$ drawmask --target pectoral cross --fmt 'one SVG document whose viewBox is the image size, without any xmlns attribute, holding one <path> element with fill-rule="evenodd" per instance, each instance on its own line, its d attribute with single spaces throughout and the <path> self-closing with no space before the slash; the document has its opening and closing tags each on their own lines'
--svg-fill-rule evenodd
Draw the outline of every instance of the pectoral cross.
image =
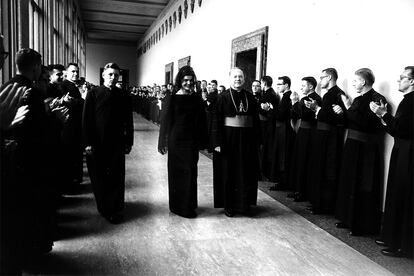
<svg viewBox="0 0 414 276">
<path fill-rule="evenodd" d="M 244 110 L 244 106 L 242 101 L 241 100 L 239 107 L 239 112 L 243 112 Z"/>
</svg>

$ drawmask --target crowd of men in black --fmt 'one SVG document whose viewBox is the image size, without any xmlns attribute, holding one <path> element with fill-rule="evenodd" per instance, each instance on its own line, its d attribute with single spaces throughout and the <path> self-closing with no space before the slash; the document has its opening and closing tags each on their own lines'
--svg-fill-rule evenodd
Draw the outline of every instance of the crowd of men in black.
<svg viewBox="0 0 414 276">
<path fill-rule="evenodd" d="M 414 66 L 407 66 L 398 80 L 399 90 L 404 97 L 397 109 L 395 117 L 390 114 L 386 98 L 372 88 L 376 78 L 369 68 L 361 68 L 355 72 L 353 86 L 358 94 L 353 100 L 337 86 L 338 74 L 334 68 L 323 69 L 318 86 L 325 92 L 322 98 L 316 91 L 318 83 L 314 77 L 309 76 L 302 79 L 302 96 L 290 90 L 291 82 L 290 77 L 284 76 L 277 78 L 277 92 L 272 88 L 273 80 L 269 75 L 253 81 L 251 91 L 258 107 L 261 129 L 261 145 L 259 149 L 260 172 L 257 178 L 275 183 L 270 190 L 289 190 L 288 197 L 298 202 L 309 201 L 309 211 L 315 214 L 333 214 L 338 220 L 336 227 L 350 229 L 350 235 L 369 235 L 381 233 L 380 238 L 374 242 L 385 247 L 381 252 L 388 256 L 412 256 L 414 246 L 414 230 L 413 219 L 414 215 L 413 140 Z M 135 110 L 154 122 L 159 123 L 165 96 L 175 90 L 171 86 L 153 89 L 137 88 L 132 92 Z M 212 124 L 215 110 L 214 106 L 225 87 L 217 88 L 217 83 L 214 79 L 208 85 L 206 81 L 196 83 L 195 90 L 204 101 L 207 118 L 207 132 L 211 142 Z M 385 206 L 385 211 L 382 216 L 382 177 L 385 169 L 382 165 L 383 160 L 385 131 L 394 137 L 394 145 L 389 166 Z M 214 178 L 219 178 L 221 174 L 214 169 Z M 207 149 L 216 154 L 211 146 Z"/>
<path fill-rule="evenodd" d="M 54 241 L 59 238 L 57 223 L 57 212 L 66 196 L 82 193 L 82 189 L 84 156 L 86 157 L 89 174 L 99 213 L 111 223 L 119 223 L 122 219 L 122 210 L 124 206 L 124 197 L 125 155 L 131 150 L 133 141 L 133 128 L 131 102 L 128 92 L 116 87 L 120 69 L 114 62 L 105 65 L 103 73 L 104 85 L 99 87 L 90 86 L 79 78 L 79 66 L 75 63 L 70 63 L 66 66 L 58 64 L 43 66 L 41 55 L 33 49 L 25 48 L 16 53 L 15 63 L 17 70 L 15 76 L 1 86 L 0 139 L 1 143 L 0 184 L 1 191 L 0 252 L 1 275 L 18 275 L 38 257 L 51 251 Z M 2 66 L 6 56 L 1 40 Z"/>
</svg>

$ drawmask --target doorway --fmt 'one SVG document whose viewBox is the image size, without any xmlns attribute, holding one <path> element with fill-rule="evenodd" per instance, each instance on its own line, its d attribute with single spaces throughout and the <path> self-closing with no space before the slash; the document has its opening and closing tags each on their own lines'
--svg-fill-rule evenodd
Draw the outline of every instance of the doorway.
<svg viewBox="0 0 414 276">
<path fill-rule="evenodd" d="M 245 81 L 244 88 L 249 91 L 250 91 L 252 83 L 256 78 L 256 73 L 257 53 L 257 48 L 256 48 L 242 52 L 237 53 L 236 56 L 236 67 L 239 67 L 244 73 L 245 77 Z"/>
<path fill-rule="evenodd" d="M 244 87 L 247 91 L 251 91 L 251 84 L 256 79 L 260 80 L 262 76 L 266 75 L 267 51 L 268 37 L 268 26 L 236 38 L 232 42 L 232 54 L 231 67 L 238 67 L 243 70 L 245 77 L 245 83 Z"/>
<path fill-rule="evenodd" d="M 169 83 L 173 83 L 173 67 L 174 63 L 172 62 L 170 63 L 165 65 L 165 80 L 164 84 L 167 85 Z"/>
</svg>

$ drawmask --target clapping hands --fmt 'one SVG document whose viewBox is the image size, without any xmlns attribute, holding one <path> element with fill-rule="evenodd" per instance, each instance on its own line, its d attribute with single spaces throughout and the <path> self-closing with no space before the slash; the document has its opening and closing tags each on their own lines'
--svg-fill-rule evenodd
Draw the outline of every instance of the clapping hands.
<svg viewBox="0 0 414 276">
<path fill-rule="evenodd" d="M 377 115 L 379 117 L 383 117 L 387 112 L 387 108 L 388 104 L 386 102 L 385 105 L 382 99 L 380 99 L 380 103 L 379 104 L 374 102 L 370 102 L 369 106 L 370 106 L 371 111 Z"/>
<path fill-rule="evenodd" d="M 305 106 L 315 112 L 316 112 L 316 111 L 319 106 L 317 104 L 316 100 L 312 99 L 310 101 L 304 100 L 304 102 Z"/>
<path fill-rule="evenodd" d="M 265 102 L 267 103 L 261 103 L 261 108 L 266 111 L 270 111 L 268 110 L 273 109 L 273 105 L 271 103 Z"/>
</svg>

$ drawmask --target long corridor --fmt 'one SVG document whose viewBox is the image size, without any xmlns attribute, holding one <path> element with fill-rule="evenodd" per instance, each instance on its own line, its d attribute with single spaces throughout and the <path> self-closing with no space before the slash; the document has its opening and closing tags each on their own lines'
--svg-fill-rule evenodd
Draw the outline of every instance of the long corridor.
<svg viewBox="0 0 414 276">
<path fill-rule="evenodd" d="M 26 274 L 73 274 L 96 275 L 393 275 L 388 271 L 262 192 L 258 192 L 258 205 L 255 209 L 255 216 L 227 218 L 222 210 L 213 208 L 212 165 L 211 160 L 200 153 L 198 187 L 199 216 L 195 219 L 185 219 L 170 213 L 168 207 L 167 170 L 167 157 L 157 153 L 158 127 L 135 114 L 134 120 L 135 134 L 135 144 L 131 154 L 127 157 L 125 222 L 118 225 L 112 225 L 98 215 L 88 181 L 85 185 L 85 192 L 77 196 L 67 197 L 59 213 L 59 238 L 49 256 Z"/>
</svg>

